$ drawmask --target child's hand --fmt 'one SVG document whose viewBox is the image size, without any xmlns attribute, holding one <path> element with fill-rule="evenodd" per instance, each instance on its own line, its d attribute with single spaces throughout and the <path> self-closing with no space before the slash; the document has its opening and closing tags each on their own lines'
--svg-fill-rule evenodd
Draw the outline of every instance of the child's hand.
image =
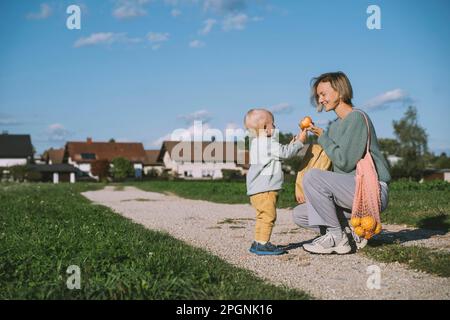
<svg viewBox="0 0 450 320">
<path fill-rule="evenodd" d="M 307 130 L 305 129 L 300 131 L 296 138 L 297 139 L 303 143 L 303 145 L 306 141 L 307 137 Z"/>
</svg>

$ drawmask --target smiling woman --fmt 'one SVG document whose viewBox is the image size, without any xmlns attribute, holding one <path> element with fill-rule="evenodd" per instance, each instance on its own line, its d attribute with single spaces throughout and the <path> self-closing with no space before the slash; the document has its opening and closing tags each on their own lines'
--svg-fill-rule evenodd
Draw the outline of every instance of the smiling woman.
<svg viewBox="0 0 450 320">
<path fill-rule="evenodd" d="M 305 129 L 317 135 L 319 143 L 332 163 L 332 172 L 315 169 L 311 169 L 304 174 L 303 186 L 306 199 L 306 203 L 298 205 L 294 210 L 294 222 L 300 226 L 315 230 L 324 234 L 312 243 L 303 245 L 305 250 L 314 253 L 329 254 L 335 252 L 339 254 L 346 254 L 352 250 L 345 230 L 351 231 L 348 222 L 355 195 L 355 174 L 357 163 L 363 158 L 370 134 L 370 144 L 368 149 L 375 163 L 381 192 L 381 210 L 386 209 L 388 200 L 388 189 L 387 182 L 391 181 L 386 161 L 380 150 L 374 128 L 368 116 L 360 110 L 355 111 L 352 104 L 353 92 L 350 81 L 343 72 L 325 73 L 314 79 L 311 88 L 311 101 L 320 113 L 324 107 L 326 112 L 334 111 L 338 118 L 330 124 L 329 128 L 326 133 L 322 128 L 312 125 Z M 368 242 L 352 232 L 351 240 L 355 242 L 357 248 L 362 248 Z"/>
</svg>

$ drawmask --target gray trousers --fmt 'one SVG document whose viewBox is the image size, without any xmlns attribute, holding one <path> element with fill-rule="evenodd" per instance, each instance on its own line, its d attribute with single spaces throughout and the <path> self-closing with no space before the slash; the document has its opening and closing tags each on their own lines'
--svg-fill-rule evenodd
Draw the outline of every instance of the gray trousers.
<svg viewBox="0 0 450 320">
<path fill-rule="evenodd" d="M 303 185 L 306 203 L 296 206 L 293 211 L 293 219 L 296 224 L 323 234 L 328 227 L 341 227 L 342 230 L 348 225 L 348 221 L 351 217 L 351 210 L 353 203 L 355 188 L 355 176 L 316 169 L 310 169 L 304 174 Z M 388 203 L 388 187 L 386 183 L 380 181 L 381 197 L 381 210 L 384 211 Z"/>
</svg>

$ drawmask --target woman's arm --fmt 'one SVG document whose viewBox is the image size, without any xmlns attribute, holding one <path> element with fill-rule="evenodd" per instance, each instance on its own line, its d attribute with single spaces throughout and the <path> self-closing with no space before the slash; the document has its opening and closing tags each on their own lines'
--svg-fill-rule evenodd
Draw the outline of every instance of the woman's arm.
<svg viewBox="0 0 450 320">
<path fill-rule="evenodd" d="M 354 170 L 358 161 L 362 158 L 366 147 L 367 139 L 367 126 L 364 118 L 362 114 L 358 112 L 352 112 L 344 119 L 345 123 L 341 123 L 341 125 L 347 125 L 341 136 L 337 139 L 339 143 L 330 138 L 326 132 L 323 133 L 319 136 L 318 141 L 332 162 L 334 166 L 345 172 L 350 172 Z"/>
</svg>

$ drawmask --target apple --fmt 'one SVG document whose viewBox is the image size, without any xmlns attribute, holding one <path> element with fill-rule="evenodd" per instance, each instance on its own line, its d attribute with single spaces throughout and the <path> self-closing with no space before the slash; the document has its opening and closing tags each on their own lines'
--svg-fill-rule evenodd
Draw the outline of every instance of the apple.
<svg viewBox="0 0 450 320">
<path fill-rule="evenodd" d="M 303 130 L 313 124 L 312 119 L 311 117 L 307 116 L 300 122 L 300 128 Z"/>
</svg>

